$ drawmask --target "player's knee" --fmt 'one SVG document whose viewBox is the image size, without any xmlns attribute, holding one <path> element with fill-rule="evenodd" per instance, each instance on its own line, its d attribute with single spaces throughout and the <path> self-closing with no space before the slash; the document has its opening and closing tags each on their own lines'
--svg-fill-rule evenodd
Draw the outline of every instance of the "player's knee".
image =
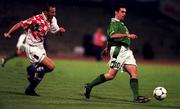
<svg viewBox="0 0 180 109">
<path fill-rule="evenodd" d="M 48 67 L 48 72 L 52 72 L 55 68 L 55 65 L 53 64 Z"/>
<path fill-rule="evenodd" d="M 115 77 L 115 75 L 112 75 L 108 74 L 106 75 L 105 76 L 106 80 L 113 80 Z"/>
<path fill-rule="evenodd" d="M 130 77 L 131 75 L 131 78 L 136 79 L 138 78 L 138 74 L 136 73 L 131 73 Z"/>
<path fill-rule="evenodd" d="M 115 77 L 116 76 L 109 76 L 108 80 L 113 80 Z"/>
</svg>

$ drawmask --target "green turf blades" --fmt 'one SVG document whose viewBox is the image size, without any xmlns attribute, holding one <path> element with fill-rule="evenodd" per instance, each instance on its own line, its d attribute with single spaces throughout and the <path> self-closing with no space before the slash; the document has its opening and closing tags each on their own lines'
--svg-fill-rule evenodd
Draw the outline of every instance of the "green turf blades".
<svg viewBox="0 0 180 109">
<path fill-rule="evenodd" d="M 38 97 L 24 96 L 24 91 L 27 84 L 26 76 L 26 66 L 30 64 L 26 59 L 17 58 L 8 63 L 5 68 L 0 68 L 0 77 L 1 75 L 0 84 L 0 108 L 3 109 L 48 109 L 52 108 L 57 109 L 102 109 L 147 109 L 180 109 L 180 89 L 178 80 L 180 76 L 180 70 L 179 66 L 171 66 L 147 64 L 138 64 L 139 72 L 139 82 L 140 94 L 147 96 L 152 98 L 149 103 L 145 104 L 137 104 L 132 102 L 132 96 L 131 91 L 129 87 L 129 77 L 127 73 L 119 73 L 116 78 L 112 81 L 105 83 L 94 88 L 90 100 L 85 99 L 83 95 L 83 89 L 84 83 L 90 81 L 95 77 L 108 69 L 106 63 L 102 62 L 98 63 L 90 61 L 91 62 L 80 61 L 55 60 L 56 68 L 52 73 L 47 74 L 42 82 L 37 89 L 37 93 L 38 93 L 42 96 Z M 162 86 L 166 87 L 168 91 L 168 95 L 166 99 L 162 101 L 156 101 L 152 96 L 153 89 L 157 86 Z"/>
</svg>

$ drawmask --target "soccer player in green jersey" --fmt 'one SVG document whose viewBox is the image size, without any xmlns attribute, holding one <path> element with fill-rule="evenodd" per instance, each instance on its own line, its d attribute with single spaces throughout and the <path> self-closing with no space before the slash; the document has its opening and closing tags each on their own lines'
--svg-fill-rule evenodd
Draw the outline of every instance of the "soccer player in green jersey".
<svg viewBox="0 0 180 109">
<path fill-rule="evenodd" d="M 137 68 L 136 61 L 131 50 L 130 49 L 130 43 L 131 39 L 135 39 L 138 37 L 134 34 L 131 34 L 129 33 L 127 28 L 123 22 L 122 22 L 124 19 L 126 15 L 126 8 L 124 5 L 120 5 L 116 7 L 115 8 L 115 14 L 114 18 L 112 18 L 107 32 L 109 37 L 108 38 L 108 43 L 110 55 L 109 65 L 110 69 L 106 73 L 99 75 L 96 79 L 91 82 L 86 84 L 84 88 L 84 96 L 89 99 L 90 98 L 90 94 L 93 87 L 100 84 L 110 80 L 114 79 L 119 70 L 121 71 L 125 71 L 129 74 L 130 78 L 130 82 L 129 80 L 130 85 L 133 95 L 133 102 L 138 103 L 145 103 L 149 101 L 149 99 L 143 96 L 139 96 L 138 81 L 138 73 Z"/>
</svg>

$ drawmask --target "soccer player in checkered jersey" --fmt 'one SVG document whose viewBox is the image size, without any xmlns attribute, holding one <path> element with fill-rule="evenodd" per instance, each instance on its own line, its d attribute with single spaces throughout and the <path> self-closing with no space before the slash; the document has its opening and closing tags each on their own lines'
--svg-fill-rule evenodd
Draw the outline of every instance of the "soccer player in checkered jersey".
<svg viewBox="0 0 180 109">
<path fill-rule="evenodd" d="M 100 84 L 110 80 L 114 79 L 119 70 L 123 71 L 123 70 L 127 72 L 129 74 L 130 78 L 130 85 L 133 95 L 133 102 L 140 103 L 145 103 L 149 101 L 149 99 L 143 96 L 139 96 L 138 81 L 138 75 L 136 61 L 131 50 L 130 49 L 130 40 L 132 39 L 136 39 L 137 37 L 135 34 L 131 34 L 129 33 L 127 28 L 123 22 L 124 19 L 126 15 L 126 8 L 124 5 L 120 5 L 114 8 L 116 9 L 114 10 L 115 14 L 114 18 L 112 18 L 107 32 L 108 32 L 108 44 L 110 51 L 110 56 L 109 65 L 110 69 L 104 74 L 99 75 L 96 79 L 89 83 L 88 83 L 85 85 L 84 94 L 86 98 L 90 98 L 90 94 L 93 87 Z"/>
<path fill-rule="evenodd" d="M 51 58 L 48 57 L 44 48 L 43 44 L 47 34 L 50 30 L 51 33 L 56 33 L 61 32 L 59 33 L 65 32 L 65 29 L 63 27 L 59 27 L 57 23 L 57 21 L 55 17 L 56 13 L 56 7 L 53 5 L 48 5 L 43 11 L 42 13 L 34 16 L 26 20 L 22 21 L 19 22 L 12 27 L 8 32 L 4 33 L 4 36 L 7 37 L 11 38 L 11 34 L 21 28 L 22 28 L 25 30 L 26 38 L 26 44 L 25 51 L 27 56 L 32 64 L 29 66 L 27 68 L 29 84 L 25 91 L 25 94 L 28 95 L 34 96 L 38 96 L 38 95 L 35 91 L 35 89 L 40 82 L 43 78 L 45 74 L 45 73 L 53 71 L 55 67 L 55 65 Z"/>
<path fill-rule="evenodd" d="M 26 36 L 25 32 L 24 32 L 19 36 L 18 41 L 16 45 L 16 49 L 15 52 L 5 57 L 1 58 L 1 66 L 4 67 L 6 63 L 12 59 L 17 57 L 20 56 L 24 55 L 25 54 Z M 36 12 L 32 15 L 36 15 L 38 13 Z M 44 46 L 46 46 L 46 43 L 44 43 Z M 46 50 L 46 47 L 45 48 Z"/>
</svg>

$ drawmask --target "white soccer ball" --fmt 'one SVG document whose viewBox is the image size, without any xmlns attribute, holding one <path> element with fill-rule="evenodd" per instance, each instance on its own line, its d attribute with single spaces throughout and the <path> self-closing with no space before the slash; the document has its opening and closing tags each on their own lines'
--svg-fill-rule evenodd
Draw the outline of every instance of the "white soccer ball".
<svg viewBox="0 0 180 109">
<path fill-rule="evenodd" d="M 167 90 L 163 87 L 156 87 L 153 92 L 153 97 L 154 95 L 155 99 L 160 100 L 160 101 L 166 98 L 167 96 Z"/>
</svg>

